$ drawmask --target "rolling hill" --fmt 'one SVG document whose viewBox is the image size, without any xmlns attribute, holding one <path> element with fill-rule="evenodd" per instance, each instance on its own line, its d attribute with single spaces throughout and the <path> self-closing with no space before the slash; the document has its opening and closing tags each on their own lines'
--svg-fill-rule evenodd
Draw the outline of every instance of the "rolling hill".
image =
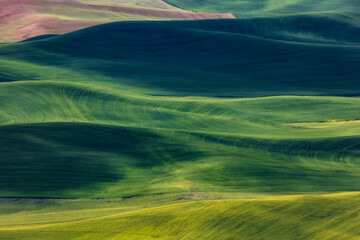
<svg viewBox="0 0 360 240">
<path fill-rule="evenodd" d="M 244 20 L 165 21 L 159 22 L 121 22 L 106 24 L 43 40 L 0 46 L 4 63 L 0 68 L 3 76 L 0 81 L 11 81 L 37 79 L 59 80 L 64 79 L 68 81 L 70 77 L 65 77 L 65 70 L 71 77 L 71 81 L 96 81 L 102 84 L 120 84 L 143 89 L 146 93 L 156 95 L 239 97 L 255 97 L 281 95 L 324 95 L 353 96 L 359 94 L 360 88 L 358 81 L 360 75 L 359 62 L 360 57 L 359 36 L 359 27 L 353 24 L 350 20 L 335 16 L 331 19 L 318 16 L 321 20 L 312 23 L 313 16 L 298 16 L 299 21 L 307 20 L 308 24 L 301 27 L 294 27 L 297 20 L 292 17 L 282 22 L 275 18 Z M 17 70 L 16 64 L 21 64 L 22 71 Z M 57 73 L 59 76 L 49 78 L 48 76 Z M 328 31 L 322 25 L 328 26 Z M 33 73 L 27 71 L 29 67 Z M 7 61 L 15 61 L 15 64 Z"/>
<path fill-rule="evenodd" d="M 160 1 L 50 1 L 0 1 L 2 31 L 0 47 L 0 239 L 138 239 L 355 239 L 359 238 L 360 144 L 360 18 L 355 1 L 278 1 L 190 1 L 169 1 L 169 5 Z M 204 20 L 208 18 L 233 18 L 231 14 L 189 12 L 176 7 L 205 12 L 230 12 L 241 18 Z M 143 20 L 104 23 L 117 20 Z M 12 42 L 23 38 L 26 31 L 26 41 Z"/>
<path fill-rule="evenodd" d="M 255 32 L 249 29 L 264 19 L 249 20 L 138 22 L 121 22 L 102 25 L 59 36 L 1 46 L 2 76 L 1 94 L 2 108 L 0 119 L 2 135 L 2 196 L 34 197 L 122 197 L 182 191 L 265 192 L 308 192 L 357 191 L 360 187 L 358 183 L 359 166 L 356 160 L 359 156 L 359 99 L 355 97 L 360 93 L 358 84 L 360 51 L 357 38 L 358 28 L 350 28 L 346 39 L 342 33 L 329 35 L 324 31 L 322 41 L 297 38 L 284 40 L 281 31 L 268 38 L 264 27 Z M 316 29 L 304 26 L 298 32 L 300 36 Z M 346 24 L 327 19 L 327 26 Z M 325 96 L 287 96 L 291 95 L 329 95 Z M 271 18 L 264 21 L 271 26 L 271 20 L 278 21 Z M 284 29 L 293 30 L 286 23 Z"/>
</svg>

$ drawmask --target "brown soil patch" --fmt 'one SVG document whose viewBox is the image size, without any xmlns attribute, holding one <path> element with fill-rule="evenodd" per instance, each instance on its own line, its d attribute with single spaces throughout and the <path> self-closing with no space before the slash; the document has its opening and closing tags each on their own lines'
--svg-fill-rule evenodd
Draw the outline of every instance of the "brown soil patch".
<svg viewBox="0 0 360 240">
<path fill-rule="evenodd" d="M 137 2 L 136 7 L 120 6 L 127 1 L 114 2 L 112 5 L 102 5 L 100 0 L 98 4 L 87 4 L 74 1 L 70 1 L 28 0 L 9 0 L 0 2 L 0 42 L 6 42 L 19 41 L 41 35 L 50 34 L 61 34 L 112 21 L 117 21 L 113 14 L 120 16 L 124 13 L 124 17 L 117 20 L 146 20 L 150 19 L 163 20 L 186 20 L 211 19 L 234 18 L 233 14 L 200 13 L 185 11 L 172 6 L 159 0 L 145 0 Z M 87 19 L 82 19 L 77 12 L 78 11 L 87 16 Z"/>
</svg>

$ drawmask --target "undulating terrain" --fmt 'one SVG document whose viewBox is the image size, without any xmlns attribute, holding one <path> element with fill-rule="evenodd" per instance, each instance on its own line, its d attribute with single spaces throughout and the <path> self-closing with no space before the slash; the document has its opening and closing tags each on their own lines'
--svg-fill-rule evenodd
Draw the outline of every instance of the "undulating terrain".
<svg viewBox="0 0 360 240">
<path fill-rule="evenodd" d="M 360 239 L 360 27 L 359 2 L 350 0 L 335 1 L 217 0 L 117 1 L 105 0 L 99 1 L 1 0 L 0 6 L 0 133 L 0 239 Z"/>
</svg>

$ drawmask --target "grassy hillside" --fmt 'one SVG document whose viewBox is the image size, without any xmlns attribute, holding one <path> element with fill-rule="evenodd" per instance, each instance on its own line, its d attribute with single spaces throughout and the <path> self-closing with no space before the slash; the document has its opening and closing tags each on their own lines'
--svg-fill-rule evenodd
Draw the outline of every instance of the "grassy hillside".
<svg viewBox="0 0 360 240">
<path fill-rule="evenodd" d="M 183 9 L 213 12 L 230 12 L 234 14 L 238 17 L 247 17 L 257 15 L 280 15 L 304 13 L 315 12 L 327 12 L 331 11 L 359 13 L 360 6 L 357 0 L 255 0 L 222 0 L 224 1 L 216 0 L 164 0 L 168 3 Z"/>
<path fill-rule="evenodd" d="M 0 237 L 7 239 L 57 239 L 60 231 L 63 239 L 195 239 L 303 239 L 357 239 L 359 235 L 359 193 L 354 194 L 341 194 L 318 196 L 289 196 L 250 200 L 230 200 L 194 201 L 132 211 L 117 214 L 115 208 L 112 215 L 85 220 L 75 221 L 66 221 L 62 223 L 34 226 L 31 219 L 37 214 L 50 219 L 59 214 L 55 212 L 47 213 L 33 213 L 32 216 L 25 212 L 9 215 L 8 219 L 12 220 L 24 218 L 28 220 L 25 225 L 1 226 Z M 89 209 L 85 214 L 92 214 Z"/>
<path fill-rule="evenodd" d="M 62 34 L 95 25 L 108 22 L 130 20 L 167 20 L 176 19 L 180 20 L 187 19 L 204 19 L 233 18 L 233 14 L 196 13 L 179 9 L 160 0 L 139 0 L 113 1 L 109 0 L 93 1 L 87 1 L 78 0 L 72 1 L 50 0 L 2 0 L 0 3 L 0 42 L 6 42 L 19 41 L 41 35 L 50 34 Z"/>
<path fill-rule="evenodd" d="M 62 18 L 58 30 L 39 27 L 44 25 L 36 23 L 27 42 L 0 43 L 0 239 L 170 239 L 356 239 L 360 234 L 358 230 L 360 158 L 360 37 L 359 18 L 354 1 L 339 5 L 334 1 L 323 1 L 315 6 L 308 1 L 268 2 L 240 1 L 231 12 L 238 13 L 236 8 L 241 6 L 250 13 L 262 16 L 237 19 L 189 21 L 131 21 L 103 24 L 61 35 L 56 34 L 79 28 L 78 20 L 93 24 L 118 19 L 180 19 L 207 18 L 213 16 L 183 11 L 159 1 L 101 1 L 71 1 L 45 3 L 32 0 L 18 6 L 36 6 L 35 15 L 26 15 L 28 20 L 42 21 L 45 9 L 57 23 Z M 189 9 L 212 10 L 211 1 L 192 1 Z M 14 40 L 22 34 L 6 23 L 12 31 L 3 38 Z M 64 29 L 64 19 L 72 26 Z M 12 4 L 20 1 L 7 1 L 0 4 Z M 304 12 L 299 15 L 295 7 Z M 191 2 L 182 1 L 185 7 Z M 284 10 L 288 14 L 278 16 Z M 125 10 L 132 16 L 123 15 Z M 19 26 L 24 23 L 20 17 Z"/>
<path fill-rule="evenodd" d="M 231 99 L 156 97 L 124 92 L 119 90 L 77 84 L 32 81 L 2 84 L 1 139 L 1 196 L 35 197 L 118 197 L 189 190 L 193 191 L 268 192 L 303 192 L 359 190 L 358 178 L 360 171 L 357 159 L 359 155 L 359 98 L 311 97 L 280 97 L 245 99 Z"/>
<path fill-rule="evenodd" d="M 290 18 L 282 24 L 283 30 L 276 25 L 280 24 L 277 18 L 244 20 L 157 22 L 121 22 L 102 25 L 64 35 L 43 40 L 0 46 L 4 65 L 0 66 L 3 81 L 9 81 L 37 79 L 83 81 L 87 83 L 95 81 L 99 84 L 120 84 L 143 89 L 147 94 L 160 95 L 240 97 L 251 97 L 275 95 L 329 95 L 352 96 L 359 94 L 360 88 L 358 83 L 360 68 L 359 28 L 349 20 L 323 18 L 324 23 L 310 24 L 312 17 L 298 16 L 310 23 L 300 28 L 291 25 L 294 19 Z M 323 31 L 322 25 L 328 26 L 329 32 Z M 348 26 L 346 32 L 339 26 Z M 272 33 L 276 27 L 280 31 Z M 23 68 L 19 73 L 18 67 Z"/>
<path fill-rule="evenodd" d="M 282 26 L 288 32 L 298 30 L 298 36 L 290 39 L 279 30 L 270 36 L 265 35 L 278 24 L 277 18 L 243 20 L 168 22 L 131 22 L 106 24 L 64 35 L 20 43 L 1 45 L 0 125 L 1 137 L 1 197 L 118 197 L 183 191 L 260 192 L 284 193 L 293 192 L 345 191 L 359 190 L 358 178 L 359 174 L 359 99 L 329 96 L 283 96 L 263 97 L 271 95 L 331 95 L 356 96 L 360 93 L 358 84 L 360 51 L 358 35 L 359 29 L 348 20 L 335 20 L 335 16 L 318 22 L 318 29 L 324 24 L 330 28 L 345 25 L 350 26 L 345 38 L 342 29 L 332 34 L 312 28 L 310 16 L 298 16 L 310 22 L 301 28 L 288 24 L 295 19 L 288 19 Z M 322 40 L 300 37 L 306 34 L 322 33 Z M 256 97 L 260 98 L 234 98 L 234 96 Z M 271 27 L 257 27 L 263 23 Z"/>
</svg>

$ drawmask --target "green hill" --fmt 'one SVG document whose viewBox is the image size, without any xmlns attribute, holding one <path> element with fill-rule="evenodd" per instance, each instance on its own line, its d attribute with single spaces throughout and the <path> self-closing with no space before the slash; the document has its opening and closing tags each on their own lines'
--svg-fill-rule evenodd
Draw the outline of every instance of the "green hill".
<svg viewBox="0 0 360 240">
<path fill-rule="evenodd" d="M 4 61 L 12 61 L 24 65 L 31 63 L 37 66 L 23 66 L 19 76 L 15 64 L 5 62 L 1 67 L 2 81 L 8 81 L 36 79 L 59 80 L 83 81 L 87 83 L 94 81 L 102 85 L 109 83 L 141 88 L 148 94 L 158 95 L 242 97 L 253 97 L 275 95 L 338 95 L 342 96 L 357 95 L 359 91 L 358 81 L 360 74 L 358 66 L 360 57 L 359 38 L 359 28 L 348 20 L 322 18 L 315 24 L 311 24 L 313 16 L 301 16 L 297 18 L 308 21 L 301 28 L 291 23 L 295 21 L 293 17 L 281 24 L 277 18 L 244 20 L 157 22 L 119 22 L 94 27 L 68 34 L 39 41 L 26 42 L 0 47 Z M 328 26 L 328 32 L 322 25 Z M 340 26 L 347 26 L 346 31 Z M 335 32 L 329 29 L 340 29 Z M 276 27 L 279 31 L 273 31 Z"/>
<path fill-rule="evenodd" d="M 339 97 L 282 96 L 262 97 L 272 95 L 333 95 L 356 96 L 360 93 L 358 84 L 360 51 L 357 38 L 359 29 L 348 20 L 324 19 L 312 25 L 310 16 L 298 16 L 309 23 L 300 28 L 290 24 L 295 19 L 291 18 L 282 25 L 286 32 L 298 31 L 298 36 L 287 40 L 280 30 L 270 36 L 266 35 L 279 23 L 277 18 L 242 20 L 169 22 L 122 22 L 102 25 L 60 36 L 1 46 L 0 122 L 1 136 L 1 197 L 119 197 L 183 191 L 262 192 L 284 193 L 295 192 L 353 191 L 360 189 L 357 179 L 360 173 L 357 159 L 359 155 L 359 99 Z M 351 26 L 344 36 L 343 30 L 329 34 L 323 26 Z M 314 34 L 323 34 L 322 40 L 302 38 L 305 33 Z M 235 96 L 256 97 L 262 98 L 232 98 Z M 269 27 L 255 27 L 266 23 Z"/>
<path fill-rule="evenodd" d="M 118 22 L 100 25 L 62 35 L 43 35 L 18 43 L 0 43 L 0 239 L 286 239 L 355 239 L 359 236 L 358 211 L 360 159 L 360 40 L 359 15 L 353 11 L 344 12 L 353 5 L 342 4 L 338 12 L 323 12 L 340 6 L 329 0 L 319 12 L 307 1 L 282 2 L 269 1 L 249 12 L 262 16 L 228 20 Z M 307 5 L 300 15 L 291 7 Z M 278 16 L 283 10 L 290 14 Z"/>
<path fill-rule="evenodd" d="M 1 195 L 15 197 L 117 197 L 181 191 L 270 192 L 308 192 L 354 190 L 360 189 L 357 179 L 360 171 L 357 159 L 359 155 L 359 98 L 311 97 L 279 97 L 244 99 L 186 98 L 149 96 L 112 89 L 79 84 L 30 81 L 9 83 L 1 85 L 1 155 Z"/>
</svg>

